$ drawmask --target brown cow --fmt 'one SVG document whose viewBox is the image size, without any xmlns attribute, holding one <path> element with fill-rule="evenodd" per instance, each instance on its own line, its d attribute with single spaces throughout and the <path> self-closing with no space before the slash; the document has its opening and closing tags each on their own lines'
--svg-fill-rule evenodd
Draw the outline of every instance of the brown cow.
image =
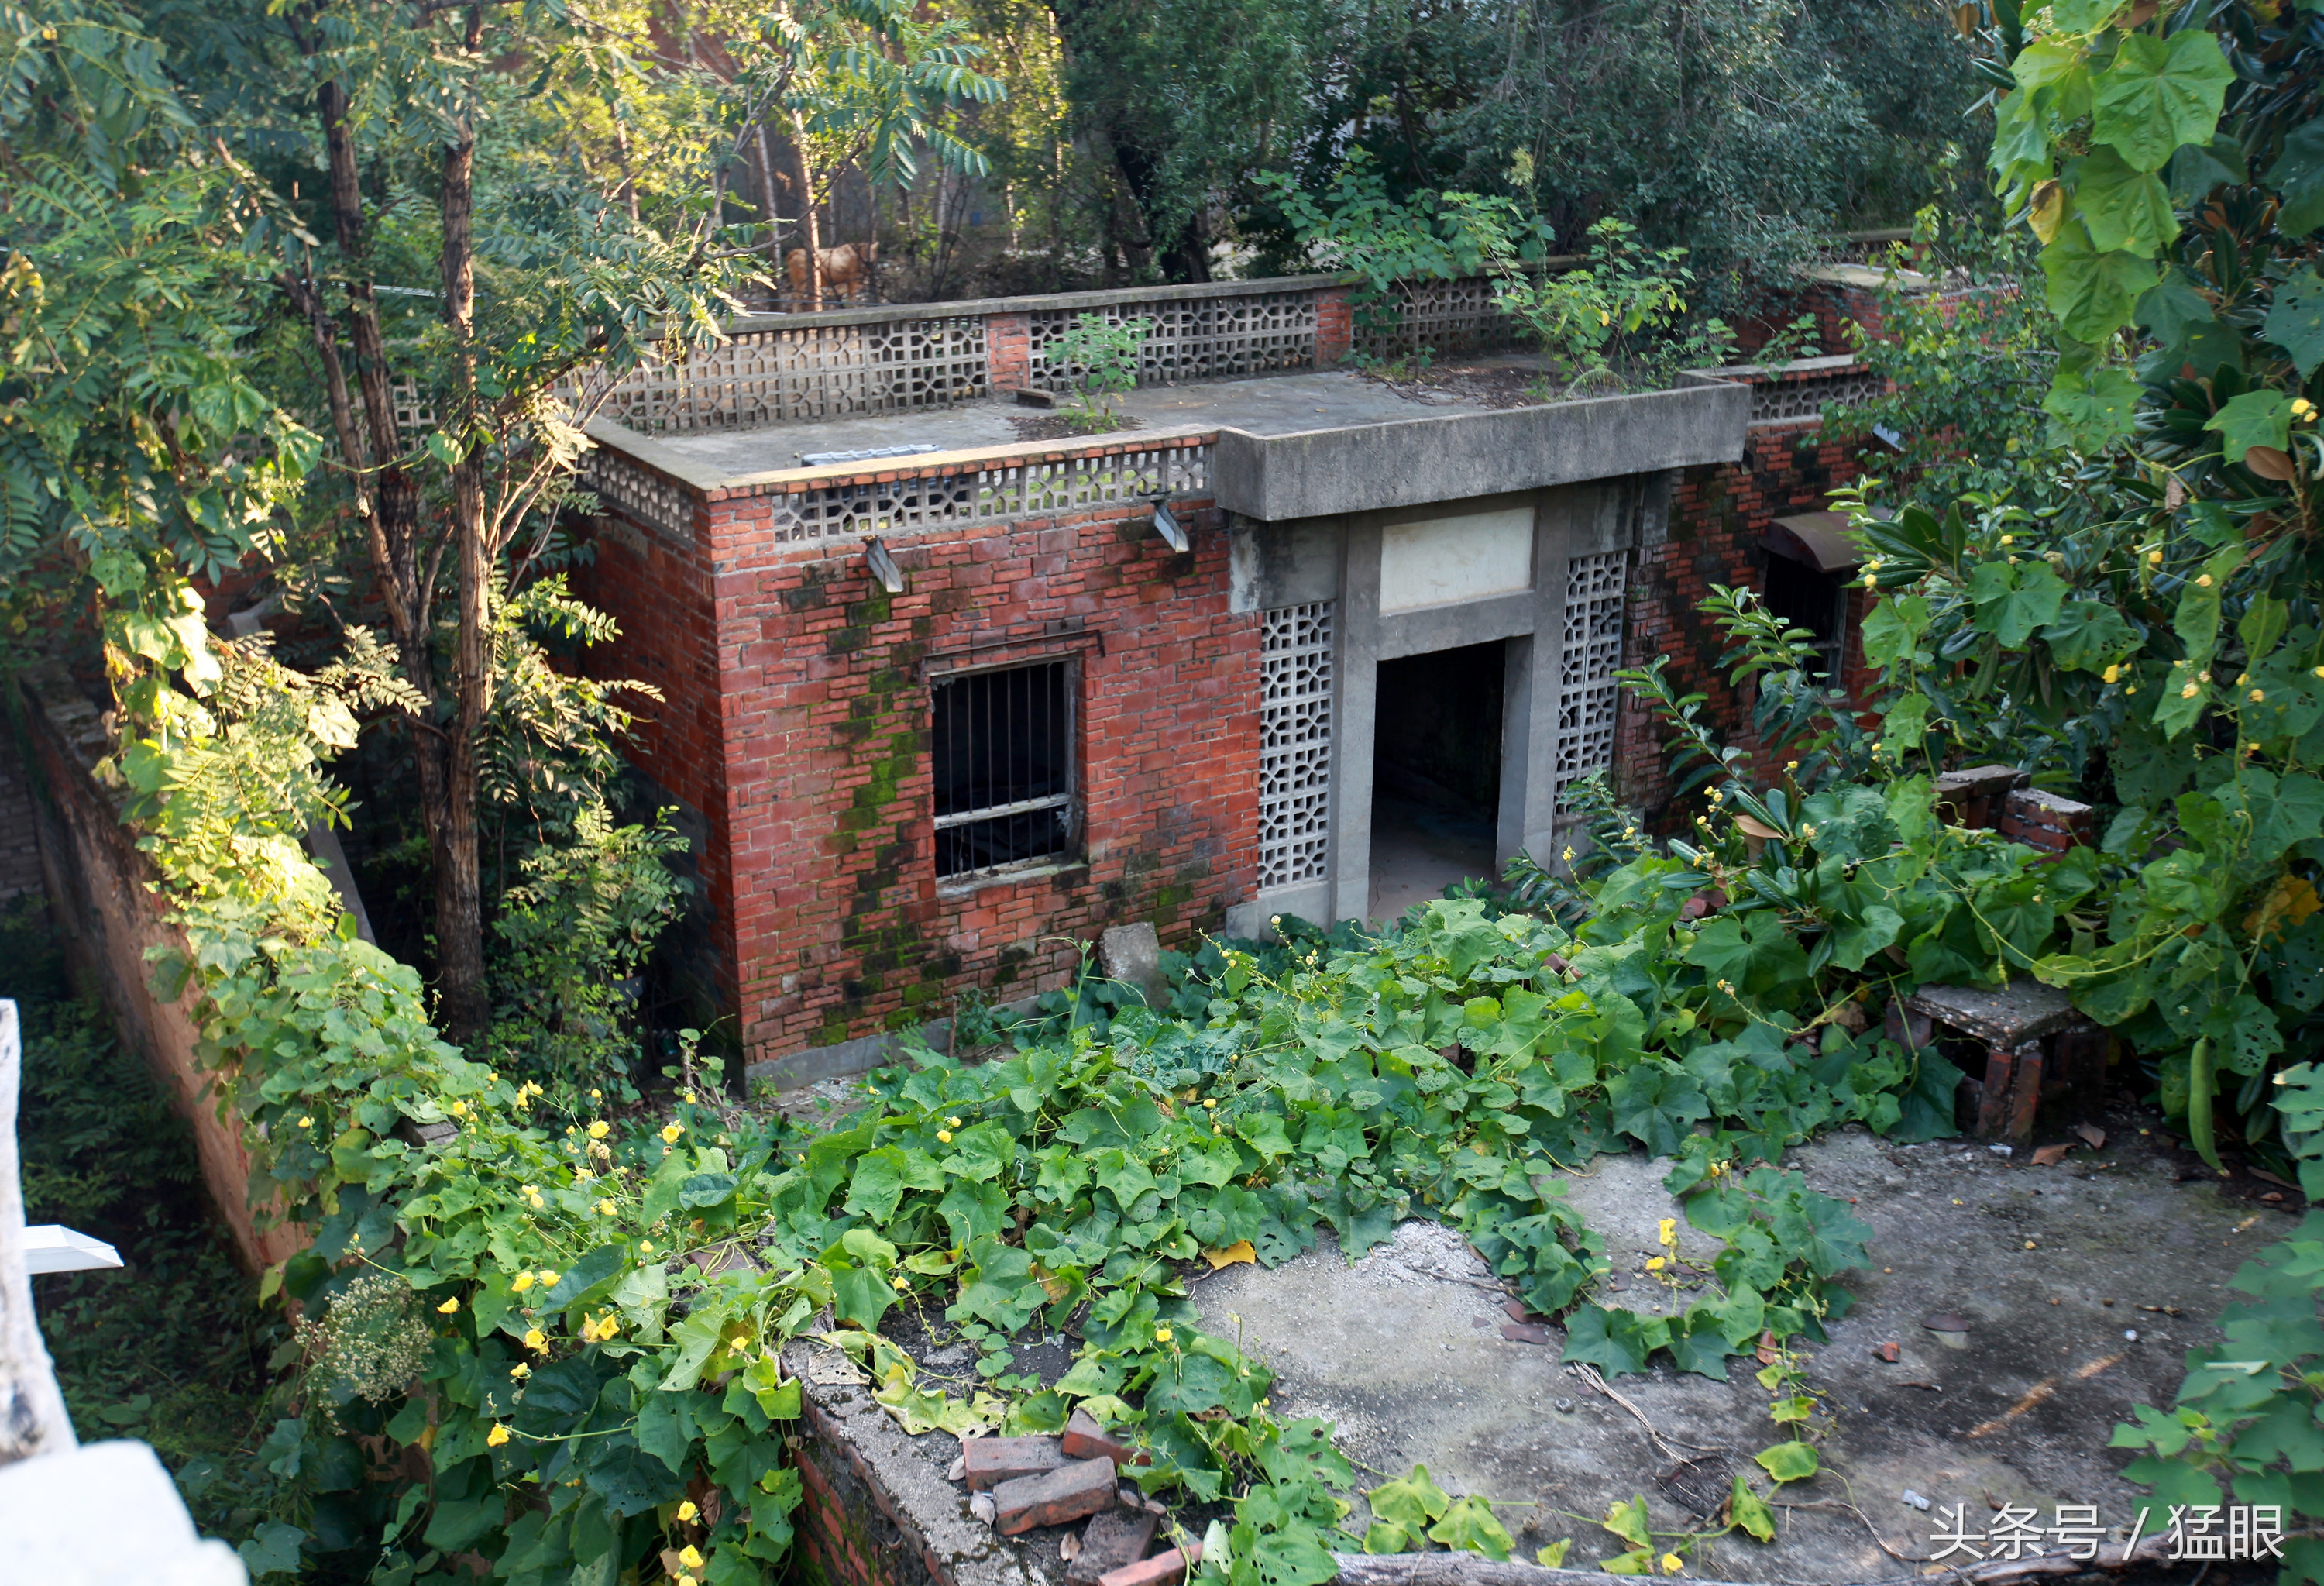
<svg viewBox="0 0 2324 1586">
<path fill-rule="evenodd" d="M 850 244 L 817 250 L 817 260 L 825 298 L 846 300 L 869 290 L 869 267 L 875 261 L 879 244 Z M 786 255 L 786 270 L 794 296 L 805 300 L 809 290 L 807 249 L 796 247 Z"/>
</svg>

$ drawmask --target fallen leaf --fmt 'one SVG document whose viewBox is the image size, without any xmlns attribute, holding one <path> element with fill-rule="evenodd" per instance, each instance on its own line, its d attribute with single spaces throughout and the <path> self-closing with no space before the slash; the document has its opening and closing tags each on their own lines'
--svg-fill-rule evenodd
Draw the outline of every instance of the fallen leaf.
<svg viewBox="0 0 2324 1586">
<path fill-rule="evenodd" d="M 2107 1138 L 2106 1131 L 2102 1129 L 2088 1123 L 2075 1125 L 2074 1132 L 2093 1149 L 2103 1149 Z"/>
<path fill-rule="evenodd" d="M 1780 1351 L 1772 1331 L 1764 1332 L 1755 1351 L 1756 1357 L 1762 1365 L 1774 1365 L 1779 1358 Z"/>
<path fill-rule="evenodd" d="M 1525 1322 L 1513 1322 L 1501 1324 L 1499 1329 L 1500 1336 L 1512 1342 L 1547 1346 L 1556 1342 L 1549 1331 L 1539 1323 Z"/>
<path fill-rule="evenodd" d="M 2296 469 L 2292 458 L 2283 451 L 2271 447 L 2260 446 L 2247 448 L 2243 465 L 2252 473 L 2261 477 L 2278 482 L 2289 482 L 2296 478 Z"/>
<path fill-rule="evenodd" d="M 1900 1345 L 1895 1342 L 1884 1342 L 1877 1346 L 1875 1352 L 1880 1360 L 1889 1363 L 1895 1363 L 1900 1358 Z"/>
<path fill-rule="evenodd" d="M 1923 1389 L 1938 1392 L 1941 1392 L 1941 1388 L 1934 1382 L 1914 1379 L 1901 1381 L 1898 1386 Z"/>
<path fill-rule="evenodd" d="M 1204 1250 L 1204 1257 L 1214 1271 L 1231 1265 L 1240 1263 L 1255 1263 L 1255 1249 L 1248 1239 L 1222 1249 Z"/>
<path fill-rule="evenodd" d="M 1925 1329 L 1937 1332 L 1964 1332 L 1969 1330 L 1970 1323 L 1964 1318 L 1951 1314 L 1939 1314 L 1926 1317 L 1922 1324 Z"/>
<path fill-rule="evenodd" d="M 2285 1188 L 2298 1189 L 2297 1184 L 2262 1168 L 2255 1167 L 2246 1168 L 2254 1176 Z"/>
<path fill-rule="evenodd" d="M 2071 1142 L 2047 1145 L 2037 1148 L 2032 1155 L 2033 1165 L 2045 1166 L 2058 1165 L 2073 1147 Z"/>
</svg>

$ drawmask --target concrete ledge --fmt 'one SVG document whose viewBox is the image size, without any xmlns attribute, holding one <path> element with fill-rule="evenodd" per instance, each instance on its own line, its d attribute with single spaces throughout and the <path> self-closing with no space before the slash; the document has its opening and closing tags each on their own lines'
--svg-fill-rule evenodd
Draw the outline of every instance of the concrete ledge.
<svg viewBox="0 0 2324 1586">
<path fill-rule="evenodd" d="M 1741 458 L 1751 400 L 1749 386 L 1705 380 L 1677 390 L 1264 438 L 1222 429 L 1212 460 L 1213 493 L 1220 506 L 1252 518 L 1278 521 L 1443 502 Z"/>
<path fill-rule="evenodd" d="M 858 309 L 796 313 L 737 316 L 724 327 L 728 337 L 770 331 L 876 324 L 911 319 L 947 319 L 1044 311 L 1082 311 L 1194 298 L 1218 299 L 1325 289 L 1351 283 L 1355 277 L 1337 274 L 1312 274 L 1299 276 L 1093 290 L 1028 296 L 909 304 L 885 304 Z"/>
<path fill-rule="evenodd" d="M 867 1073 L 897 1059 L 906 1040 L 915 1036 L 937 1051 L 950 1050 L 951 1020 L 940 1019 L 915 1028 L 874 1034 L 747 1065 L 742 1071 L 745 1082 L 765 1080 L 780 1089 L 789 1089 L 827 1079 Z"/>
</svg>

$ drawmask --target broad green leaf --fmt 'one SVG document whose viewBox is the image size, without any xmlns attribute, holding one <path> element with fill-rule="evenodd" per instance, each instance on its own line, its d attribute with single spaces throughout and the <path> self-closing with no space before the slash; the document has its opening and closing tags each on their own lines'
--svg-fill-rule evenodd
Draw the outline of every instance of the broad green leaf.
<svg viewBox="0 0 2324 1586">
<path fill-rule="evenodd" d="M 2022 650 L 2035 631 L 2057 620 L 2068 586 L 2046 560 L 2034 559 L 1988 559 L 1977 566 L 1969 579 L 1969 593 L 1976 608 L 1978 627 L 1993 633 L 2006 650 Z"/>
<path fill-rule="evenodd" d="M 2277 229 L 2286 236 L 2301 236 L 2324 225 L 2324 119 L 2310 119 L 2292 130 L 2285 138 L 2281 155 L 2264 174 L 2265 184 L 2280 191 L 2280 207 L 2275 222 Z"/>
<path fill-rule="evenodd" d="M 2174 202 L 2192 208 L 2221 185 L 2240 185 L 2247 180 L 2246 163 L 2240 143 L 2230 134 L 2221 134 L 2206 145 L 2189 143 L 2176 151 L 2168 167 L 2168 181 Z"/>
<path fill-rule="evenodd" d="M 1453 1500 L 1431 1478 L 1425 1465 L 1416 1465 L 1407 1478 L 1393 1480 L 1369 1491 L 1366 1496 L 1374 1515 L 1411 1530 L 1419 1530 L 1445 1516 Z"/>
<path fill-rule="evenodd" d="M 1601 1526 L 1618 1538 L 1638 1547 L 1649 1546 L 1650 1525 L 1646 1504 L 1642 1495 L 1637 1495 L 1628 1501 L 1618 1500 L 1611 1504 Z"/>
<path fill-rule="evenodd" d="M 2128 372 L 2108 364 L 2070 371 L 2061 363 L 2041 405 L 2057 422 L 2057 430 L 2072 448 L 2087 455 L 2102 451 L 2131 436 L 2140 392 L 2139 385 Z"/>
<path fill-rule="evenodd" d="M 1645 1318 L 1628 1311 L 1586 1305 L 1578 1307 L 1566 1317 L 1567 1341 L 1562 1359 L 1564 1363 L 1582 1362 L 1595 1365 L 1607 1376 L 1634 1374 L 1644 1370 L 1646 1359 L 1667 1341 L 1670 1326 L 1669 1318 Z"/>
<path fill-rule="evenodd" d="M 2204 429 L 2220 434 L 2225 456 L 2229 463 L 2242 463 L 2252 447 L 2269 447 L 2280 451 L 2286 447 L 2292 418 L 2290 399 L 2285 393 L 2269 387 L 2237 394 L 2205 421 Z"/>
<path fill-rule="evenodd" d="M 2311 265 L 2299 270 L 2275 289 L 2271 307 L 2262 327 L 2263 336 L 2290 355 L 2304 381 L 2324 362 L 2324 281 Z"/>
<path fill-rule="evenodd" d="M 2072 599 L 2061 605 L 2055 620 L 2041 631 L 2041 637 L 2050 645 L 2054 661 L 2065 669 L 2098 672 L 2124 659 L 2138 647 L 2138 632 L 2111 604 L 2101 599 Z"/>
<path fill-rule="evenodd" d="M 1794 1441 L 1774 1445 L 1753 1455 L 1754 1460 L 1779 1483 L 1807 1479 L 1816 1474 L 1820 1467 L 1818 1457 L 1812 1446 L 1803 1442 Z"/>
<path fill-rule="evenodd" d="M 1774 1538 L 1775 1524 L 1772 1511 L 1763 1499 L 1751 1490 L 1744 1475 L 1738 1471 L 1733 1479 L 1729 1508 L 1729 1520 L 1758 1541 L 1768 1542 Z"/>
<path fill-rule="evenodd" d="M 2088 35 L 2098 32 L 2122 7 L 2123 0 L 2052 0 L 2050 7 L 2052 21 L 2060 33 L 2073 35 Z"/>
<path fill-rule="evenodd" d="M 1442 1520 L 1429 1529 L 1428 1535 L 1433 1540 L 1450 1548 L 1477 1553 L 1497 1562 L 1507 1561 L 1514 1548 L 1514 1540 L 1493 1515 L 1489 1499 L 1469 1495 L 1453 1503 Z"/>
<path fill-rule="evenodd" d="M 1929 604 L 1923 597 L 1910 595 L 1886 596 L 1877 600 L 1861 622 L 1862 642 L 1868 664 L 1892 669 L 1911 660 L 1932 617 Z"/>
<path fill-rule="evenodd" d="M 2122 38 L 2112 63 L 2094 79 L 2092 135 L 2097 143 L 2112 145 L 2133 169 L 2144 171 L 2159 171 L 2182 143 L 2209 144 L 2217 132 L 2225 90 L 2234 75 L 2212 33 L 2200 27 L 2183 29 L 2165 38 L 2134 32 Z"/>
<path fill-rule="evenodd" d="M 2151 169 L 2133 169 L 2114 148 L 2100 146 L 2080 161 L 2074 197 L 2076 210 L 2088 227 L 2093 244 L 2100 250 L 2123 250 L 2151 259 L 2178 234 L 2179 225 L 2168 189 Z"/>
<path fill-rule="evenodd" d="M 2043 250 L 2039 259 L 2046 280 L 2046 301 L 2068 334 L 2078 341 L 2096 345 L 2129 322 L 2135 304 L 2154 286 L 2159 275 L 2153 263 L 2128 252 L 2099 250 L 2092 244 L 2087 228 L 2077 220 L 2062 227 L 2056 240 Z"/>
<path fill-rule="evenodd" d="M 1395 1554 L 1415 1550 L 1421 1538 L 1405 1526 L 1391 1522 L 1375 1518 L 1368 1525 L 1361 1548 L 1368 1554 Z"/>
</svg>

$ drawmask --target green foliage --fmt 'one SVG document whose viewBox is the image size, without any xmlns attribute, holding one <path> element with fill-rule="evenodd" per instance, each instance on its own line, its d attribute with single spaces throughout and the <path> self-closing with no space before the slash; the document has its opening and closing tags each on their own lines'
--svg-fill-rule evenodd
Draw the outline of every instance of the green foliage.
<svg viewBox="0 0 2324 1586">
<path fill-rule="evenodd" d="M 1542 272 L 1536 278 L 1509 267 L 1498 273 L 1495 301 L 1558 360 L 1567 383 L 1579 385 L 1609 380 L 1623 389 L 1661 389 L 1683 368 L 1723 364 L 1731 355 L 1732 338 L 1723 323 L 1711 319 L 1688 335 L 1677 334 L 1688 311 L 1692 273 L 1682 264 L 1687 250 L 1673 246 L 1651 251 L 1638 240 L 1637 227 L 1610 216 L 1589 227 L 1585 257 L 1573 268 Z"/>
<path fill-rule="evenodd" d="M 1113 405 L 1139 383 L 1142 344 L 1153 327 L 1150 319 L 1111 320 L 1098 313 L 1083 313 L 1050 346 L 1048 358 L 1074 373 L 1078 398 L 1068 412 L 1077 432 L 1097 433 L 1117 429 L 1121 421 Z"/>
<path fill-rule="evenodd" d="M 557 1106 L 573 1108 L 592 1085 L 613 1084 L 624 1100 L 634 1101 L 632 976 L 639 974 L 660 934 L 682 911 L 687 889 L 666 862 L 687 847 L 665 810 L 654 825 L 615 826 L 603 806 L 583 807 L 569 830 L 544 842 L 520 863 L 523 880 L 506 892 L 493 928 L 501 945 L 493 964 L 494 1019 L 484 1043 L 497 1066 L 546 1085 Z"/>
<path fill-rule="evenodd" d="M 1258 179 L 1312 263 L 1354 275 L 1354 326 L 1360 337 L 1401 346 L 1402 355 L 1425 366 L 1434 351 L 1403 334 L 1406 314 L 1429 283 L 1489 273 L 1505 281 L 1521 281 L 1526 269 L 1541 267 L 1552 234 L 1541 217 L 1522 213 L 1512 199 L 1424 189 L 1405 199 L 1392 196 L 1386 173 L 1363 148 L 1350 150 L 1319 199 L 1282 172 L 1265 173 Z"/>
</svg>

